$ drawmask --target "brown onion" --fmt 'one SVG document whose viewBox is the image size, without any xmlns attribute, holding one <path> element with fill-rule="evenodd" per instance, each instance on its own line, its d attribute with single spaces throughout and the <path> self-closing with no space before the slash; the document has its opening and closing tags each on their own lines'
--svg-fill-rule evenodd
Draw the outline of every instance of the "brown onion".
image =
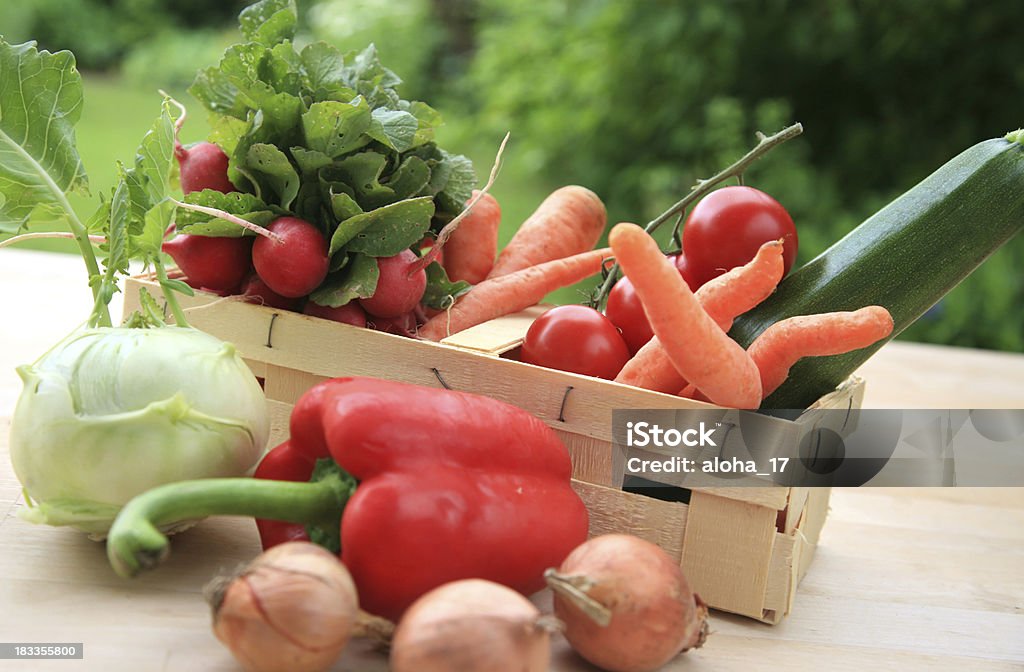
<svg viewBox="0 0 1024 672">
<path fill-rule="evenodd" d="M 338 658 L 351 635 L 358 611 L 356 588 L 348 571 L 336 556 L 319 546 L 305 542 L 288 542 L 268 550 L 234 576 L 214 580 L 206 589 L 213 612 L 213 631 L 248 672 L 318 672 L 328 669 Z"/>
<path fill-rule="evenodd" d="M 393 672 L 547 672 L 550 659 L 550 632 L 553 620 L 542 616 L 537 608 L 519 593 L 498 584 L 478 579 L 469 579 L 446 584 L 422 596 L 404 614 L 394 633 L 390 661 Z"/>
<path fill-rule="evenodd" d="M 656 545 L 631 535 L 606 535 L 593 538 L 575 549 L 566 559 L 558 571 L 551 570 L 545 575 L 554 593 L 554 613 L 564 622 L 566 639 L 583 658 L 608 672 L 648 672 L 659 668 L 683 651 L 701 646 L 707 634 L 707 606 L 691 589 L 679 565 Z"/>
</svg>

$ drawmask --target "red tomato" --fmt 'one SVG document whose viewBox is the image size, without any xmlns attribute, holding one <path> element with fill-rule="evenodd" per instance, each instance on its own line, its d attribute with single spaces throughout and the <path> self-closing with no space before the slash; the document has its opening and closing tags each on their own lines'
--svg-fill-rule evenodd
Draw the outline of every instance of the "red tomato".
<svg viewBox="0 0 1024 672">
<path fill-rule="evenodd" d="M 609 294 L 605 310 L 606 317 L 621 331 L 621 335 L 628 347 L 630 352 L 634 354 L 653 337 L 653 333 L 641 303 L 631 281 L 624 277 L 615 284 Z"/>
<path fill-rule="evenodd" d="M 692 291 L 697 292 L 702 283 L 698 282 L 693 272 L 690 267 L 690 263 L 685 255 L 682 253 L 668 257 L 673 260 L 677 269 Z"/>
<path fill-rule="evenodd" d="M 521 361 L 541 366 L 610 380 L 615 377 L 630 357 L 629 349 L 613 323 L 598 311 L 582 305 L 564 305 L 549 310 L 532 324 L 525 338 L 521 351 Z"/>
<path fill-rule="evenodd" d="M 653 337 L 653 331 L 631 281 L 627 278 L 622 278 L 614 286 L 609 294 L 605 310 L 605 314 L 620 331 L 631 353 L 634 354 Z M 696 291 L 698 286 L 691 276 L 684 255 L 669 256 L 692 291 Z"/>
<path fill-rule="evenodd" d="M 749 262 L 763 243 L 773 240 L 783 239 L 783 256 L 785 273 L 789 271 L 795 261 L 798 245 L 797 233 L 793 221 L 782 205 L 770 196 L 754 188 L 743 186 L 729 186 L 717 190 L 700 200 L 690 213 L 684 225 L 682 235 L 683 249 L 694 278 L 701 284 L 733 268 Z"/>
</svg>

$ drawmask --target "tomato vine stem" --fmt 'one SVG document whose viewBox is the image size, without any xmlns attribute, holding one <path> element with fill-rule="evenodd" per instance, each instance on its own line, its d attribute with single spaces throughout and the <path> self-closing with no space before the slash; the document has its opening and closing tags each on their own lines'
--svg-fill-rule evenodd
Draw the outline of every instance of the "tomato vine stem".
<svg viewBox="0 0 1024 672">
<path fill-rule="evenodd" d="M 677 232 L 682 222 L 682 214 L 688 206 L 703 197 L 721 183 L 731 178 L 742 178 L 743 174 L 749 166 L 776 146 L 801 134 L 803 130 L 801 123 L 795 123 L 768 137 L 761 132 L 757 132 L 758 144 L 737 161 L 707 179 L 698 179 L 687 195 L 682 198 L 645 226 L 645 231 L 651 234 L 674 216 L 679 215 L 676 226 Z M 610 270 L 589 304 L 595 308 L 600 309 L 612 287 L 618 278 L 619 267 L 616 263 Z"/>
</svg>

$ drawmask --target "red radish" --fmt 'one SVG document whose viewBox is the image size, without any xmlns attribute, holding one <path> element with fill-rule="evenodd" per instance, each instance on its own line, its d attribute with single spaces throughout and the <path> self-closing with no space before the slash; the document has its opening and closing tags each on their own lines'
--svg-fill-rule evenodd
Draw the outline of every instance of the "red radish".
<svg viewBox="0 0 1024 672">
<path fill-rule="evenodd" d="M 257 273 L 270 289 L 284 297 L 295 298 L 307 295 L 319 286 L 326 277 L 330 265 L 327 240 L 318 228 L 305 220 L 288 216 L 275 219 L 266 229 L 280 237 L 280 242 L 261 236 L 253 246 L 252 260 Z"/>
<path fill-rule="evenodd" d="M 683 651 L 702 646 L 707 634 L 707 606 L 692 591 L 678 563 L 656 545 L 631 535 L 614 534 L 595 537 L 576 548 L 566 559 L 558 571 L 549 570 L 546 577 L 554 593 L 554 614 L 565 623 L 564 637 L 583 658 L 608 672 L 648 672 L 660 668 Z"/>
<path fill-rule="evenodd" d="M 229 159 L 223 150 L 215 144 L 208 142 L 200 142 L 188 147 L 183 146 L 179 139 L 180 132 L 187 118 L 187 110 L 183 104 L 171 97 L 165 91 L 159 91 L 167 100 L 179 109 L 180 114 L 174 125 L 174 153 L 180 167 L 180 183 L 184 194 L 207 189 L 228 193 L 236 191 L 228 176 Z"/>
<path fill-rule="evenodd" d="M 413 310 L 422 298 L 426 288 L 426 272 L 421 268 L 410 273 L 411 267 L 420 259 L 410 250 L 404 250 L 397 255 L 378 258 L 379 279 L 373 296 L 360 300 L 362 307 L 373 316 L 384 318 L 395 318 Z"/>
<path fill-rule="evenodd" d="M 208 142 L 201 142 L 188 147 L 176 143 L 175 154 L 179 164 L 181 189 L 185 194 L 206 189 L 210 189 L 226 193 L 237 191 L 235 187 L 228 178 L 228 170 L 229 158 L 218 145 Z"/>
<path fill-rule="evenodd" d="M 195 288 L 207 288 L 219 291 L 229 291 L 237 289 L 251 269 L 251 253 L 253 242 L 252 237 L 218 237 L 180 234 L 162 244 L 162 250 L 171 256 L 186 277 L 186 283 Z"/>
<path fill-rule="evenodd" d="M 432 590 L 420 598 L 405 612 L 394 633 L 390 655 L 390 667 L 395 672 L 545 672 L 549 669 L 551 651 L 550 632 L 554 626 L 530 601 L 510 588 L 480 579 L 471 579 L 453 582 Z"/>
<path fill-rule="evenodd" d="M 271 290 L 257 274 L 252 273 L 243 286 L 241 293 L 247 302 L 277 309 L 297 311 L 300 303 L 298 299 L 284 297 Z"/>
<path fill-rule="evenodd" d="M 304 314 L 360 327 L 366 327 L 367 319 L 365 311 L 355 302 L 350 302 L 344 305 L 337 307 L 333 307 L 323 306 L 312 301 L 308 301 L 305 305 L 303 311 Z"/>
<path fill-rule="evenodd" d="M 418 323 L 414 312 L 410 312 L 394 318 L 382 318 L 371 315 L 367 316 L 367 327 L 386 333 L 410 337 L 414 337 L 417 331 Z"/>
</svg>

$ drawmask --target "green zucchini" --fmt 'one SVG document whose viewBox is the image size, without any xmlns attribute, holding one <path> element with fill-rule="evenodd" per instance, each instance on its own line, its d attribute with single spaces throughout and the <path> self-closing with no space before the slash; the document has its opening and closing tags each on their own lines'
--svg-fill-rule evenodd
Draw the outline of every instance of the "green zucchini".
<svg viewBox="0 0 1024 672">
<path fill-rule="evenodd" d="M 983 141 L 960 154 L 864 222 L 816 258 L 789 275 L 769 299 L 737 320 L 729 334 L 746 348 L 767 326 L 791 316 L 857 309 L 869 305 L 883 305 L 894 316 L 894 337 L 918 318 L 1024 226 L 1024 131 L 1017 131 L 1001 138 Z M 793 367 L 786 382 L 764 401 L 764 409 L 803 409 L 841 383 L 884 343 L 879 344 L 840 356 L 804 358 Z"/>
</svg>

